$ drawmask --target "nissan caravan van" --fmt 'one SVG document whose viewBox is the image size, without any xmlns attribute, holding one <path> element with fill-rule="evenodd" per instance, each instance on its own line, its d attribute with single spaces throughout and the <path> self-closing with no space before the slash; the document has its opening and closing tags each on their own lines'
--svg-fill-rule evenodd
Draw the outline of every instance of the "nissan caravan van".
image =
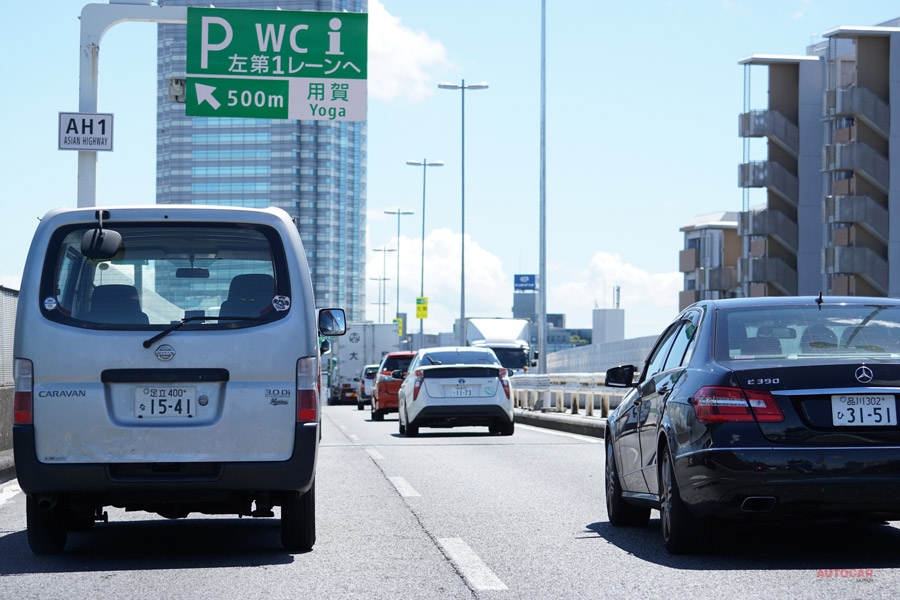
<svg viewBox="0 0 900 600">
<path fill-rule="evenodd" d="M 25 265 L 18 304 L 14 348 L 14 450 L 18 482 L 27 496 L 27 537 L 34 554 L 63 552 L 69 531 L 84 530 L 108 518 L 104 509 L 110 506 L 179 518 L 195 513 L 271 517 L 280 509 L 282 545 L 289 551 L 308 551 L 315 543 L 315 474 L 320 428 L 320 336 L 343 335 L 345 318 L 343 309 L 316 309 L 308 263 L 296 226 L 285 211 L 184 205 L 62 209 L 49 212 L 38 225 Z"/>
</svg>

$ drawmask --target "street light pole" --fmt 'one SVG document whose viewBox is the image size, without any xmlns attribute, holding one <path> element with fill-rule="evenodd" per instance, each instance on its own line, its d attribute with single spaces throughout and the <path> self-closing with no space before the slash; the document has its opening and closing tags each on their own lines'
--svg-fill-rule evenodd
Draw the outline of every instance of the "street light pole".
<svg viewBox="0 0 900 600">
<path fill-rule="evenodd" d="M 397 253 L 397 263 L 396 286 L 396 309 L 395 314 L 396 318 L 400 318 L 399 307 L 399 285 L 400 263 L 400 217 L 406 215 L 413 215 L 414 211 L 406 211 L 399 208 L 394 211 L 384 211 L 385 214 L 393 215 L 397 215 L 397 245 L 396 249 Z"/>
<path fill-rule="evenodd" d="M 540 215 L 539 232 L 539 289 L 538 318 L 538 346 L 539 350 L 538 365 L 540 374 L 547 374 L 546 346 L 547 328 L 546 318 L 547 310 L 547 297 L 548 291 L 546 261 L 546 0 L 541 1 L 541 27 L 540 96 L 540 126 L 539 211 Z"/>
<path fill-rule="evenodd" d="M 441 89 L 461 90 L 461 96 L 461 276 L 459 345 L 464 347 L 466 343 L 465 292 L 465 99 L 465 91 L 469 89 L 476 90 L 489 88 L 487 83 L 479 83 L 466 85 L 464 78 L 459 85 L 442 82 L 437 85 Z"/>
<path fill-rule="evenodd" d="M 384 322 L 384 311 L 383 306 L 387 304 L 386 297 L 386 282 L 389 278 L 386 277 L 386 261 L 387 253 L 396 251 L 396 249 L 382 247 L 380 248 L 373 249 L 373 251 L 382 253 L 383 259 L 383 268 L 381 280 L 381 288 L 379 291 L 380 296 L 379 301 L 380 306 L 379 309 L 379 322 Z"/>
<path fill-rule="evenodd" d="M 422 214 L 421 243 L 420 278 L 420 297 L 424 299 L 424 254 L 425 232 L 425 222 L 426 178 L 427 167 L 440 167 L 444 165 L 443 161 L 434 161 L 430 162 L 425 158 L 421 161 L 416 161 L 410 160 L 406 161 L 406 165 L 417 166 L 421 166 L 423 170 Z M 423 319 L 419 318 L 419 339 L 418 348 L 420 349 L 424 346 Z"/>
</svg>

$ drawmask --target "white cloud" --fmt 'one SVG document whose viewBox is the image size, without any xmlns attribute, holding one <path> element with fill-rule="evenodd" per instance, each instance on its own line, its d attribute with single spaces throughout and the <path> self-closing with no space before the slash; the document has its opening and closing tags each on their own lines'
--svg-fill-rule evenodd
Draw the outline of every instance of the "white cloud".
<svg viewBox="0 0 900 600">
<path fill-rule="evenodd" d="M 591 328 L 593 308 L 613 308 L 612 291 L 615 285 L 621 286 L 620 307 L 625 311 L 626 339 L 658 334 L 677 313 L 677 297 L 682 287 L 683 275 L 677 272 L 650 273 L 625 262 L 620 255 L 597 251 L 585 263 L 548 265 L 549 293 L 547 303 L 548 312 L 565 314 L 569 328 Z M 424 293 L 429 303 L 429 317 L 423 325 L 427 333 L 449 332 L 460 315 L 460 257 L 461 247 L 459 235 L 447 227 L 431 231 L 425 241 Z M 466 236 L 466 315 L 511 317 L 513 300 L 512 273 L 505 270 L 502 260 Z M 400 236 L 400 310 L 408 314 L 410 330 L 416 331 L 414 299 L 420 294 L 421 239 Z M 397 305 L 396 254 L 390 253 L 385 265 L 379 253 L 369 253 L 366 278 L 380 278 L 385 266 L 386 320 L 392 318 Z M 367 279 L 367 320 L 378 321 L 378 282 Z M 384 244 L 388 248 L 397 248 L 397 238 L 393 237 Z"/>
<path fill-rule="evenodd" d="M 435 88 L 432 75 L 428 71 L 449 66 L 446 49 L 441 42 L 431 39 L 424 31 L 415 31 L 403 25 L 400 19 L 388 13 L 383 4 L 377 0 L 371 0 L 369 4 L 369 63 L 368 92 L 371 97 L 384 100 L 392 100 L 402 96 L 415 100 L 431 94 Z"/>
<path fill-rule="evenodd" d="M 620 255 L 598 251 L 590 259 L 584 268 L 569 263 L 548 268 L 549 276 L 548 313 L 566 313 L 568 328 L 591 327 L 591 312 L 593 308 L 614 308 L 613 290 L 616 285 L 620 288 L 619 308 L 625 311 L 625 337 L 630 338 L 658 334 L 678 312 L 677 299 L 683 284 L 683 275 L 677 272 L 650 273 L 625 262 Z"/>
</svg>

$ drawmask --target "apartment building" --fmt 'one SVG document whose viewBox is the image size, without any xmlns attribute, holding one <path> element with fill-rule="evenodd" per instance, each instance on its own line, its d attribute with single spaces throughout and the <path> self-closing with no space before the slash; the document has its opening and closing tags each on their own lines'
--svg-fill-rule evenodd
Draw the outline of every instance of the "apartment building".
<svg viewBox="0 0 900 600">
<path fill-rule="evenodd" d="M 684 249 L 679 252 L 679 271 L 684 275 L 684 287 L 679 296 L 679 311 L 699 300 L 733 297 L 740 295 L 738 289 L 737 266 L 741 253 L 740 241 L 737 233 L 739 212 L 734 211 L 724 211 L 696 217 L 679 230 L 684 233 Z"/>
<path fill-rule="evenodd" d="M 809 47 L 803 56 L 754 54 L 738 62 L 744 67 L 744 109 L 739 119 L 739 133 L 745 145 L 738 177 L 744 200 L 737 227 L 741 250 L 737 268 L 740 296 L 806 295 L 810 294 L 900 296 L 900 192 L 890 186 L 891 181 L 900 181 L 900 87 L 900 18 L 872 27 L 838 27 L 823 34 L 824 41 Z M 752 92 L 761 80 L 766 87 L 767 106 L 751 107 Z M 758 143 L 765 143 L 761 159 L 755 159 Z M 750 203 L 753 193 L 764 198 L 760 204 Z"/>
</svg>

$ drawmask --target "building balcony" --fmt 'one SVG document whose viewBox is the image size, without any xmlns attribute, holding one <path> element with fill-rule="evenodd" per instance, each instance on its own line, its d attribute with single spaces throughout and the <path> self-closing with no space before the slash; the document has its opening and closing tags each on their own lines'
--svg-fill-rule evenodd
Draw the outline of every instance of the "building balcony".
<svg viewBox="0 0 900 600">
<path fill-rule="evenodd" d="M 738 285 L 737 267 L 716 267 L 714 268 L 704 268 L 698 269 L 696 279 L 698 288 L 702 290 L 708 291 L 712 290 L 721 292 L 723 296 Z"/>
<path fill-rule="evenodd" d="M 795 251 L 798 247 L 798 224 L 782 212 L 774 209 L 763 209 L 739 213 L 738 236 L 766 236 L 776 238 L 780 244 Z"/>
<path fill-rule="evenodd" d="M 884 139 L 888 138 L 890 130 L 890 106 L 865 87 L 855 86 L 846 86 L 824 91 L 824 106 L 826 115 L 853 117 L 864 122 L 878 132 Z"/>
<path fill-rule="evenodd" d="M 695 248 L 690 248 L 679 251 L 679 271 L 682 273 L 690 273 L 699 268 L 699 251 Z"/>
<path fill-rule="evenodd" d="M 826 272 L 836 275 L 854 275 L 862 278 L 883 294 L 887 296 L 888 286 L 888 264 L 886 260 L 872 249 L 867 247 L 839 246 L 833 246 L 824 248 L 824 260 Z"/>
<path fill-rule="evenodd" d="M 757 110 L 739 115 L 739 137 L 765 137 L 777 144 L 789 153 L 792 157 L 797 158 L 799 153 L 799 128 L 780 113 L 774 110 Z"/>
<path fill-rule="evenodd" d="M 822 167 L 824 171 L 853 171 L 858 175 L 864 177 L 885 194 L 889 192 L 890 178 L 890 172 L 889 161 L 869 145 L 859 142 L 825 145 L 823 149 L 823 163 Z"/>
<path fill-rule="evenodd" d="M 784 295 L 797 295 L 798 287 L 798 278 L 796 270 L 782 260 L 774 257 L 763 256 L 758 258 L 740 258 L 739 265 L 742 281 L 768 284 L 778 290 Z"/>
<path fill-rule="evenodd" d="M 836 195 L 834 196 L 826 196 L 823 208 L 825 222 L 830 224 L 841 223 L 851 223 L 865 229 L 883 244 L 887 245 L 889 233 L 889 213 L 884 207 L 870 197 L 853 195 Z"/>
<path fill-rule="evenodd" d="M 739 179 L 738 186 L 742 188 L 763 187 L 776 194 L 787 202 L 793 207 L 797 208 L 799 195 L 799 184 L 797 176 L 791 173 L 782 165 L 774 161 L 754 161 L 739 165 Z"/>
</svg>

